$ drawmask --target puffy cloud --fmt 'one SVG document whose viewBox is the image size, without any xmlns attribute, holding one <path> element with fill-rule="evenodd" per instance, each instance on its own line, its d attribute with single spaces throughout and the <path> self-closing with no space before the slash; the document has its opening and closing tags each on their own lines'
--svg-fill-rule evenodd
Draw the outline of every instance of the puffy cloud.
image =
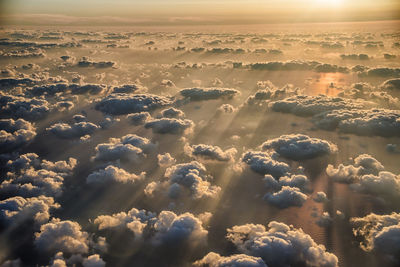
<svg viewBox="0 0 400 267">
<path fill-rule="evenodd" d="M 321 227 L 326 227 L 330 225 L 333 221 L 333 219 L 328 212 L 323 212 L 318 218 L 316 222 L 317 225 Z"/>
<path fill-rule="evenodd" d="M 272 193 L 267 193 L 264 197 L 265 200 L 269 203 L 278 207 L 282 209 L 287 208 L 293 206 L 301 207 L 303 204 L 307 199 L 308 198 L 306 194 L 302 193 L 299 188 L 287 186 L 282 186 L 282 187 L 279 191 Z"/>
<path fill-rule="evenodd" d="M 166 97 L 148 94 L 127 94 L 119 93 L 117 94 L 112 94 L 102 99 L 96 104 L 95 108 L 100 111 L 114 115 L 119 115 L 131 113 L 135 113 L 145 111 L 151 111 L 158 108 L 172 104 L 171 98 Z"/>
<path fill-rule="evenodd" d="M 15 160 L 7 163 L 14 172 L 8 172 L 7 177 L 0 185 L 0 192 L 5 195 L 20 195 L 26 197 L 45 195 L 50 196 L 59 196 L 62 192 L 63 181 L 65 177 L 71 175 L 72 171 L 75 167 L 77 163 L 76 159 L 71 158 L 67 161 L 61 161 L 53 162 L 45 160 L 41 162 L 36 154 L 30 153 L 21 156 Z"/>
<path fill-rule="evenodd" d="M 42 196 L 29 198 L 25 198 L 17 196 L 0 201 L 0 222 L 6 225 L 18 224 L 26 220 L 32 220 L 39 225 L 45 223 L 49 220 L 50 216 L 50 210 L 61 206 L 53 201 L 55 200 L 51 197 Z"/>
<path fill-rule="evenodd" d="M 205 257 L 200 260 L 195 262 L 194 265 L 197 266 L 221 267 L 268 267 L 260 257 L 255 257 L 244 254 L 237 254 L 225 257 L 213 252 L 209 252 Z"/>
<path fill-rule="evenodd" d="M 153 182 L 147 185 L 144 192 L 148 195 L 154 195 L 155 192 L 160 191 L 167 191 L 168 196 L 171 198 L 179 198 L 184 194 L 183 189 L 187 190 L 193 199 L 198 199 L 206 197 L 215 197 L 222 188 L 210 184 L 211 176 L 206 175 L 206 169 L 204 165 L 196 161 L 191 161 L 193 162 L 174 165 L 166 169 L 164 176 L 168 180 L 163 182 Z"/>
<path fill-rule="evenodd" d="M 394 79 L 386 80 L 380 87 L 385 90 L 400 90 L 400 78 L 396 78 L 398 79 Z"/>
<path fill-rule="evenodd" d="M 185 117 L 185 113 L 181 110 L 171 107 L 172 108 L 165 109 L 161 111 L 161 116 L 165 118 L 169 118 L 184 119 Z"/>
<path fill-rule="evenodd" d="M 206 245 L 208 231 L 204 229 L 203 225 L 205 216 L 201 215 L 197 217 L 190 213 L 186 213 L 178 215 L 171 211 L 162 211 L 157 215 L 154 213 L 134 208 L 127 212 L 122 212 L 111 215 L 102 215 L 96 218 L 93 222 L 98 226 L 99 230 L 123 228 L 126 228 L 133 232 L 135 240 L 139 241 L 148 241 L 157 246 L 160 245 L 168 245 L 177 246 L 185 244 L 192 245 Z"/>
<path fill-rule="evenodd" d="M 268 266 L 287 266 L 299 264 L 303 264 L 306 266 L 338 266 L 338 259 L 334 254 L 327 252 L 324 246 L 318 244 L 307 234 L 302 231 L 302 229 L 297 229 L 292 226 L 289 226 L 283 223 L 273 221 L 268 224 L 269 231 L 262 225 L 248 224 L 239 226 L 235 226 L 228 230 L 227 239 L 233 243 L 237 247 L 239 251 L 257 257 L 261 257 Z"/>
<path fill-rule="evenodd" d="M 400 213 L 395 213 L 384 215 L 379 215 L 372 213 L 364 217 L 355 217 L 350 220 L 354 227 L 353 232 L 355 236 L 359 236 L 363 238 L 363 240 L 360 244 L 361 248 L 367 251 L 376 251 L 391 256 L 395 260 L 400 261 Z"/>
<path fill-rule="evenodd" d="M 141 137 L 134 134 L 129 134 L 119 138 L 111 138 L 108 143 L 104 143 L 97 145 L 95 149 L 96 153 L 93 160 L 104 161 L 112 161 L 120 159 L 123 159 L 132 161 L 137 162 L 153 149 L 154 149 L 155 145 L 153 144 L 146 138 Z"/>
<path fill-rule="evenodd" d="M 358 181 L 360 177 L 365 174 L 378 174 L 379 172 L 384 170 L 384 166 L 381 163 L 371 156 L 367 154 L 361 154 L 354 159 L 354 165 L 347 165 L 339 164 L 338 168 L 334 168 L 334 165 L 329 164 L 326 169 L 327 175 L 332 178 L 337 182 L 352 183 Z"/>
<path fill-rule="evenodd" d="M 219 147 L 217 146 L 208 145 L 204 144 L 194 145 L 187 145 L 189 144 L 185 145 L 185 153 L 192 157 L 194 157 L 201 160 L 201 159 L 215 161 L 220 161 L 225 162 L 234 160 L 234 157 L 237 152 L 238 151 L 234 148 L 228 149 L 224 151 Z"/>
<path fill-rule="evenodd" d="M 86 67 L 103 68 L 108 68 L 113 67 L 117 64 L 115 62 L 109 61 L 101 61 L 97 62 L 90 59 L 86 57 L 83 57 L 79 62 L 78 60 L 77 66 L 82 67 Z"/>
<path fill-rule="evenodd" d="M 160 118 L 162 119 L 154 119 L 149 121 L 144 124 L 145 128 L 151 128 L 153 132 L 153 133 L 164 134 L 175 134 L 179 135 L 191 132 L 194 126 L 194 125 L 193 121 L 186 119 L 164 118 Z"/>
<path fill-rule="evenodd" d="M 98 95 L 103 93 L 107 90 L 107 86 L 98 84 L 83 84 L 85 85 L 77 84 L 58 83 L 56 84 L 49 84 L 38 86 L 34 86 L 26 91 L 30 93 L 35 96 L 43 96 L 41 95 L 53 96 L 62 93 L 66 94 L 69 93 L 73 95 L 84 95 L 82 94 Z"/>
<path fill-rule="evenodd" d="M 91 134 L 96 130 L 100 128 L 99 126 L 90 122 L 78 122 L 71 125 L 64 123 L 57 123 L 52 125 L 46 129 L 48 131 L 60 138 L 68 139 L 77 138 L 86 135 Z"/>
<path fill-rule="evenodd" d="M 103 183 L 111 181 L 119 182 L 124 183 L 133 183 L 139 180 L 141 180 L 145 178 L 146 173 L 144 172 L 143 172 L 139 175 L 129 173 L 123 169 L 119 168 L 115 166 L 110 165 L 105 168 L 94 172 L 89 175 L 86 179 L 87 184 L 88 183 Z"/>
<path fill-rule="evenodd" d="M 38 120 L 42 119 L 47 116 L 50 111 L 51 106 L 47 101 L 43 99 L 31 98 L 25 98 L 20 96 L 4 95 L 0 95 L 0 114 L 4 115 L 9 116 L 15 119 L 22 118 L 28 120 Z"/>
<path fill-rule="evenodd" d="M 400 77 L 400 68 L 394 68 L 382 67 L 379 67 L 375 68 L 369 68 L 364 71 L 358 73 L 359 76 L 364 77 L 392 77 L 396 78 Z"/>
<path fill-rule="evenodd" d="M 100 255 L 96 254 L 88 256 L 86 259 L 84 259 L 82 263 L 83 267 L 105 267 L 106 265 L 106 263 L 101 259 Z"/>
<path fill-rule="evenodd" d="M 291 113 L 298 116 L 310 116 L 325 112 L 332 110 L 355 109 L 360 109 L 364 107 L 365 103 L 361 101 L 357 101 L 338 97 L 331 97 L 323 95 L 314 96 L 302 95 L 298 95 L 273 102 L 271 104 L 272 109 L 275 111 L 287 113 Z"/>
<path fill-rule="evenodd" d="M 320 191 L 318 192 L 317 193 L 314 199 L 315 202 L 322 203 L 328 201 L 328 200 L 327 196 L 325 192 Z"/>
<path fill-rule="evenodd" d="M 175 159 L 168 153 L 163 153 L 165 154 L 161 154 L 157 155 L 158 162 L 159 166 L 164 167 L 168 167 L 175 164 L 176 163 L 176 159 Z"/>
<path fill-rule="evenodd" d="M 226 88 L 191 88 L 187 89 L 184 89 L 180 91 L 180 93 L 183 97 L 188 98 L 193 101 L 198 101 L 215 99 L 224 98 L 231 98 L 239 94 L 240 94 L 240 92 L 234 89 Z"/>
<path fill-rule="evenodd" d="M 49 253 L 61 252 L 75 254 L 84 254 L 88 253 L 89 247 L 89 234 L 81 230 L 81 226 L 76 222 L 67 220 L 63 221 L 53 218 L 49 223 L 42 225 L 39 232 L 35 233 L 35 239 L 34 243 L 37 248 L 41 251 Z"/>
<path fill-rule="evenodd" d="M 307 71 L 324 72 L 328 72 L 337 73 L 335 72 L 345 73 L 349 72 L 349 68 L 325 63 L 321 63 L 314 61 L 301 61 L 291 60 L 293 61 L 282 62 L 278 61 L 274 61 L 262 63 L 253 63 L 245 66 L 246 68 L 250 68 L 252 70 L 257 70 L 280 71 Z"/>
<path fill-rule="evenodd" d="M 357 157 L 354 161 L 354 165 L 346 165 L 341 164 L 335 169 L 332 165 L 328 165 L 326 171 L 329 177 L 333 178 L 336 182 L 343 182 L 350 183 L 350 187 L 354 190 L 358 192 L 372 195 L 386 199 L 392 200 L 395 204 L 400 197 L 400 176 L 384 170 L 384 166 L 378 161 L 369 155 L 364 154 Z"/>
<path fill-rule="evenodd" d="M 333 153 L 338 150 L 336 145 L 332 144 L 327 141 L 316 138 L 312 138 L 306 135 L 298 134 L 293 134 L 289 135 L 283 135 L 277 138 L 266 141 L 260 146 L 264 150 L 273 149 L 277 152 L 282 156 L 290 159 L 297 160 L 303 160 L 325 155 Z"/>
<path fill-rule="evenodd" d="M 248 165 L 249 165 L 252 170 L 256 172 L 264 175 L 266 174 L 270 174 L 275 177 L 280 177 L 286 175 L 290 172 L 290 168 L 288 164 L 284 162 L 278 160 L 278 154 L 276 153 L 256 151 L 247 151 L 242 156 L 242 161 Z"/>
<path fill-rule="evenodd" d="M 147 88 L 139 84 L 127 84 L 123 85 L 114 87 L 112 92 L 115 93 L 126 93 L 143 92 L 147 91 Z"/>
<path fill-rule="evenodd" d="M 336 110 L 319 114 L 312 119 L 317 127 L 328 130 L 333 130 L 337 128 L 341 131 L 347 133 L 353 133 L 359 135 L 375 135 L 388 137 L 393 136 L 397 136 L 400 128 L 400 113 L 398 110 L 378 109 L 371 109 L 367 110 Z"/>
<path fill-rule="evenodd" d="M 127 119 L 130 120 L 131 123 L 136 126 L 145 124 L 145 123 L 151 119 L 151 117 L 150 113 L 146 112 L 138 112 L 140 113 L 135 113 L 129 114 L 127 115 Z"/>
<path fill-rule="evenodd" d="M 0 153 L 8 152 L 18 148 L 27 144 L 35 138 L 36 134 L 36 130 L 34 126 L 29 122 L 22 119 L 12 120 L 14 119 L 0 119 Z"/>
<path fill-rule="evenodd" d="M 233 106 L 229 104 L 222 104 L 217 110 L 217 112 L 222 113 L 231 114 L 229 113 L 234 113 L 237 109 Z"/>
</svg>

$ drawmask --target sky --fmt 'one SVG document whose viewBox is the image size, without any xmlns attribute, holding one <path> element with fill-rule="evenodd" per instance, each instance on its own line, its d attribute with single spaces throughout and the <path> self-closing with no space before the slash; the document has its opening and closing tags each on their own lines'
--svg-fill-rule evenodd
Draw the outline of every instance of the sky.
<svg viewBox="0 0 400 267">
<path fill-rule="evenodd" d="M 174 0 L 170 1 L 154 0 L 141 1 L 135 0 L 87 0 L 83 1 L 75 0 L 1 0 L 1 13 L 2 23 L 13 24 L 45 24 L 49 23 L 66 24 L 82 23 L 105 24 L 109 23 L 124 24 L 213 24 L 269 23 L 304 22 L 347 21 L 385 20 L 400 19 L 400 3 L 396 0 L 285 0 L 202 0 Z"/>
</svg>

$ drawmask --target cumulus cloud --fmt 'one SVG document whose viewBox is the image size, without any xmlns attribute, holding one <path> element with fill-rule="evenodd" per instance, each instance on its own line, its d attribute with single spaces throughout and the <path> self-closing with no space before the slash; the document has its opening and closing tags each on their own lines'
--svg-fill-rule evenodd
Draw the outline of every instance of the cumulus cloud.
<svg viewBox="0 0 400 267">
<path fill-rule="evenodd" d="M 206 244 L 208 231 L 204 229 L 203 224 L 205 223 L 204 218 L 209 217 L 209 214 L 202 214 L 197 217 L 190 213 L 185 213 L 178 215 L 171 211 L 162 211 L 157 215 L 154 213 L 134 208 L 127 212 L 122 212 L 111 215 L 102 215 L 97 217 L 94 222 L 98 227 L 99 230 L 125 228 L 133 232 L 135 241 L 146 241 L 156 246 L 165 245 L 179 246 L 184 245 L 196 246 Z"/>
<path fill-rule="evenodd" d="M 180 91 L 180 93 L 183 97 L 188 98 L 193 101 L 211 100 L 212 99 L 227 98 L 229 99 L 239 94 L 240 94 L 240 92 L 234 89 L 228 88 L 191 88 L 187 89 L 184 89 Z"/>
<path fill-rule="evenodd" d="M 199 159 L 224 162 L 233 161 L 237 151 L 235 148 L 231 148 L 224 151 L 219 147 L 217 146 L 208 145 L 204 144 L 192 145 L 187 144 L 184 149 L 186 154 L 192 157 Z"/>
<path fill-rule="evenodd" d="M 153 133 L 162 134 L 174 134 L 179 135 L 187 133 L 190 133 L 193 129 L 194 125 L 193 121 L 186 119 L 164 118 L 160 118 L 162 119 L 157 119 L 149 120 L 149 121 L 145 123 L 144 127 L 152 129 Z"/>
<path fill-rule="evenodd" d="M 282 156 L 290 159 L 297 160 L 302 160 L 309 159 L 337 152 L 337 146 L 325 140 L 320 139 L 316 138 L 312 138 L 306 135 L 298 134 L 292 134 L 290 135 L 283 135 L 277 138 L 266 141 L 261 146 L 262 149 L 265 150 L 273 149 Z"/>
<path fill-rule="evenodd" d="M 60 207 L 60 205 L 56 203 L 52 197 L 41 196 L 29 198 L 19 197 L 21 196 L 16 196 L 0 201 L 0 223 L 7 225 L 16 225 L 23 222 L 27 220 L 32 220 L 38 225 L 45 223 L 49 220 L 50 216 L 50 210 L 55 209 Z"/>
<path fill-rule="evenodd" d="M 35 138 L 36 134 L 36 129 L 33 124 L 29 122 L 22 119 L 12 120 L 14 119 L 0 119 L 0 153 L 9 152 L 21 147 L 29 143 Z"/>
<path fill-rule="evenodd" d="M 100 256 L 101 255 L 95 254 L 93 255 L 91 255 L 84 259 L 82 263 L 83 267 L 105 267 L 106 265 L 105 261 L 102 260 Z"/>
<path fill-rule="evenodd" d="M 74 84 L 60 83 L 55 84 L 48 84 L 37 86 L 31 87 L 33 88 L 28 88 L 27 92 L 35 96 L 43 96 L 41 95 L 49 96 L 53 96 L 57 95 L 61 93 L 65 94 L 80 95 L 86 94 L 93 95 L 98 95 L 103 93 L 107 91 L 107 86 L 99 84 L 80 84 L 72 83 Z"/>
<path fill-rule="evenodd" d="M 328 130 L 333 130 L 337 128 L 341 131 L 347 133 L 351 133 L 359 135 L 375 135 L 387 137 L 396 136 L 398 135 L 400 128 L 400 113 L 398 110 L 378 109 L 371 109 L 367 110 L 336 110 L 319 114 L 312 119 L 317 127 Z"/>
<path fill-rule="evenodd" d="M 149 112 L 138 112 L 140 113 L 135 113 L 129 114 L 128 113 L 127 118 L 131 123 L 132 124 L 136 126 L 145 124 L 145 123 L 151 119 L 151 116 Z"/>
<path fill-rule="evenodd" d="M 82 231 L 81 226 L 76 222 L 67 220 L 63 221 L 59 219 L 53 218 L 49 223 L 42 225 L 39 232 L 35 233 L 35 238 L 34 243 L 37 249 L 44 252 L 49 253 L 53 253 L 60 252 L 74 254 L 84 254 L 88 253 L 89 247 L 89 233 Z"/>
<path fill-rule="evenodd" d="M 15 119 L 22 118 L 26 120 L 38 120 L 42 119 L 48 115 L 51 109 L 51 105 L 47 101 L 43 99 L 33 98 L 27 98 L 19 96 L 5 95 L 0 95 L 0 114 L 8 116 Z"/>
<path fill-rule="evenodd" d="M 116 64 L 115 62 L 111 61 L 101 61 L 97 62 L 90 59 L 86 57 L 83 57 L 79 62 L 78 60 L 77 66 L 82 67 L 86 67 L 103 68 L 110 68 L 115 66 Z"/>
<path fill-rule="evenodd" d="M 152 182 L 146 186 L 145 191 L 146 195 L 152 196 L 159 191 L 164 191 L 172 199 L 178 198 L 188 194 L 194 199 L 198 199 L 210 197 L 215 197 L 221 189 L 219 186 L 212 185 L 209 181 L 213 178 L 206 174 L 206 169 L 204 165 L 196 161 L 191 161 L 193 162 L 174 165 L 166 169 L 164 176 L 167 180 L 165 181 Z"/>
<path fill-rule="evenodd" d="M 298 264 L 302 264 L 306 266 L 338 266 L 338 259 L 334 254 L 327 252 L 324 246 L 318 244 L 307 234 L 302 231 L 302 229 L 297 229 L 292 226 L 289 226 L 283 223 L 273 221 L 268 224 L 268 230 L 262 225 L 249 224 L 237 226 L 228 229 L 227 239 L 235 245 L 240 252 L 254 256 L 261 257 L 268 266 L 289 266 Z"/>
<path fill-rule="evenodd" d="M 57 123 L 52 125 L 46 129 L 48 131 L 60 138 L 68 139 L 77 138 L 81 137 L 85 135 L 91 134 L 95 131 L 100 128 L 99 126 L 90 122 L 86 122 L 82 121 L 84 122 L 78 122 L 71 125 L 64 123 Z"/>
<path fill-rule="evenodd" d="M 142 93 L 148 91 L 146 90 L 148 89 L 140 84 L 127 84 L 123 85 L 114 87 L 112 92 L 115 93 L 134 93 L 140 92 Z"/>
<path fill-rule="evenodd" d="M 161 116 L 165 118 L 169 118 L 184 119 L 185 117 L 185 113 L 181 110 L 171 107 L 172 108 L 165 109 L 161 111 Z"/>
<path fill-rule="evenodd" d="M 222 256 L 217 253 L 209 252 L 205 257 L 197 261 L 193 264 L 196 266 L 222 267 L 228 267 L 226 266 L 237 267 L 268 267 L 260 257 L 255 257 L 244 254 L 237 254 L 229 256 Z"/>
<path fill-rule="evenodd" d="M 119 115 L 147 111 L 151 111 L 155 109 L 162 107 L 173 104 L 170 98 L 166 97 L 148 94 L 129 94 L 119 93 L 117 94 L 111 94 L 97 102 L 95 108 L 105 113 L 115 115 Z"/>
<path fill-rule="evenodd" d="M 357 182 L 362 175 L 369 174 L 378 174 L 379 172 L 384 170 L 384 166 L 377 160 L 371 156 L 367 154 L 361 154 L 354 159 L 354 165 L 347 165 L 339 164 L 338 168 L 334 168 L 334 166 L 330 164 L 327 166 L 326 171 L 328 176 L 336 181 L 336 182 L 349 183 Z"/>
<path fill-rule="evenodd" d="M 155 145 L 151 143 L 151 141 L 146 138 L 138 136 L 134 134 L 129 134 L 119 138 L 111 138 L 108 143 L 103 143 L 96 146 L 95 149 L 96 153 L 93 159 L 99 161 L 113 161 L 121 159 L 135 162 L 139 162 L 145 155 L 154 149 Z"/>
<path fill-rule="evenodd" d="M 350 220 L 354 227 L 353 230 L 354 235 L 364 238 L 360 244 L 361 248 L 367 251 L 376 251 L 389 256 L 394 260 L 399 262 L 400 260 L 400 221 L 400 213 L 393 213 L 385 215 L 379 215 L 372 213 L 364 217 L 355 217 Z"/>
<path fill-rule="evenodd" d="M 333 110 L 354 109 L 360 109 L 364 107 L 365 103 L 361 101 L 352 100 L 338 97 L 331 97 L 323 95 L 314 96 L 304 95 L 298 95 L 292 97 L 286 98 L 282 100 L 275 101 L 271 103 L 272 110 L 280 112 L 289 113 L 299 116 L 310 116 L 329 111 Z"/>
<path fill-rule="evenodd" d="M 163 153 L 165 154 L 161 154 L 157 155 L 158 163 L 159 166 L 164 167 L 168 167 L 175 164 L 176 163 L 176 159 L 173 158 L 170 154 L 171 153 Z"/>
<path fill-rule="evenodd" d="M 384 170 L 384 166 L 378 161 L 369 155 L 364 154 L 357 157 L 354 161 L 354 165 L 346 165 L 341 164 L 336 168 L 329 164 L 326 170 L 329 177 L 338 182 L 350 183 L 350 188 L 358 192 L 375 196 L 392 201 L 395 203 L 400 199 L 400 176 Z"/>
<path fill-rule="evenodd" d="M 302 193 L 299 188 L 286 186 L 283 186 L 279 191 L 272 193 L 267 193 L 264 197 L 265 200 L 269 203 L 276 206 L 281 209 L 286 208 L 293 206 L 301 207 L 303 204 L 307 199 L 308 198 L 306 194 Z"/>
<path fill-rule="evenodd" d="M 8 164 L 13 171 L 7 173 L 7 177 L 0 185 L 0 192 L 5 195 L 19 195 L 25 197 L 31 197 L 43 195 L 50 196 L 58 196 L 62 193 L 62 189 L 64 178 L 70 175 L 77 164 L 76 159 L 71 158 L 67 161 L 61 161 L 53 162 L 45 160 L 40 161 L 39 157 L 35 154 L 31 153 L 22 155 L 13 161 L 9 161 Z"/>
<path fill-rule="evenodd" d="M 396 78 L 398 79 L 393 79 L 387 80 L 383 83 L 382 84 L 380 87 L 385 90 L 400 90 L 400 78 Z"/>
<path fill-rule="evenodd" d="M 89 175 L 86 179 L 87 184 L 88 183 L 105 183 L 111 181 L 123 183 L 135 183 L 136 181 L 144 179 L 146 174 L 147 173 L 143 172 L 139 175 L 133 174 L 128 172 L 123 169 L 119 168 L 115 166 L 110 165 L 105 168 L 94 172 Z"/>
<path fill-rule="evenodd" d="M 266 174 L 270 174 L 275 177 L 280 177 L 286 175 L 290 173 L 290 168 L 288 164 L 284 162 L 278 160 L 278 154 L 276 153 L 256 151 L 247 151 L 242 156 L 242 162 L 243 162 L 250 166 L 251 169 L 256 172 L 264 175 Z"/>
</svg>

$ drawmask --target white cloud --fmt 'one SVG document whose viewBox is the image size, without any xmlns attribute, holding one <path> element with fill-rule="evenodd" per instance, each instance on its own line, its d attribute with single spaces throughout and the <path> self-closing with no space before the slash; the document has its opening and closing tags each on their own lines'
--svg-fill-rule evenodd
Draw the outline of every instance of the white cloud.
<svg viewBox="0 0 400 267">
<path fill-rule="evenodd" d="M 110 165 L 105 168 L 94 172 L 89 175 L 86 179 L 87 184 L 88 183 L 105 183 L 111 181 L 123 183 L 135 183 L 136 181 L 144 179 L 146 174 L 147 173 L 143 172 L 139 175 L 129 173 L 123 169 L 119 168 L 115 166 Z"/>
</svg>

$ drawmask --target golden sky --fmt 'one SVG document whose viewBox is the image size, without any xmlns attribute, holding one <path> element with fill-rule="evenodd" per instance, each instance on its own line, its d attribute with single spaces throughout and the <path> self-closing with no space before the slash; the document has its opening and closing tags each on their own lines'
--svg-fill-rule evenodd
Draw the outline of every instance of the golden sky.
<svg viewBox="0 0 400 267">
<path fill-rule="evenodd" d="M 7 0 L 0 0 L 1 6 L 1 16 L 4 23 L 33 23 L 37 24 L 56 23 L 72 23 L 76 21 L 80 22 L 103 23 L 111 22 L 118 23 L 176 23 L 225 23 L 229 24 L 240 23 L 262 23 L 330 21 L 379 20 L 400 19 L 400 0 L 394 0 L 212 0 L 148 0 L 144 1 L 132 0 Z"/>
</svg>

